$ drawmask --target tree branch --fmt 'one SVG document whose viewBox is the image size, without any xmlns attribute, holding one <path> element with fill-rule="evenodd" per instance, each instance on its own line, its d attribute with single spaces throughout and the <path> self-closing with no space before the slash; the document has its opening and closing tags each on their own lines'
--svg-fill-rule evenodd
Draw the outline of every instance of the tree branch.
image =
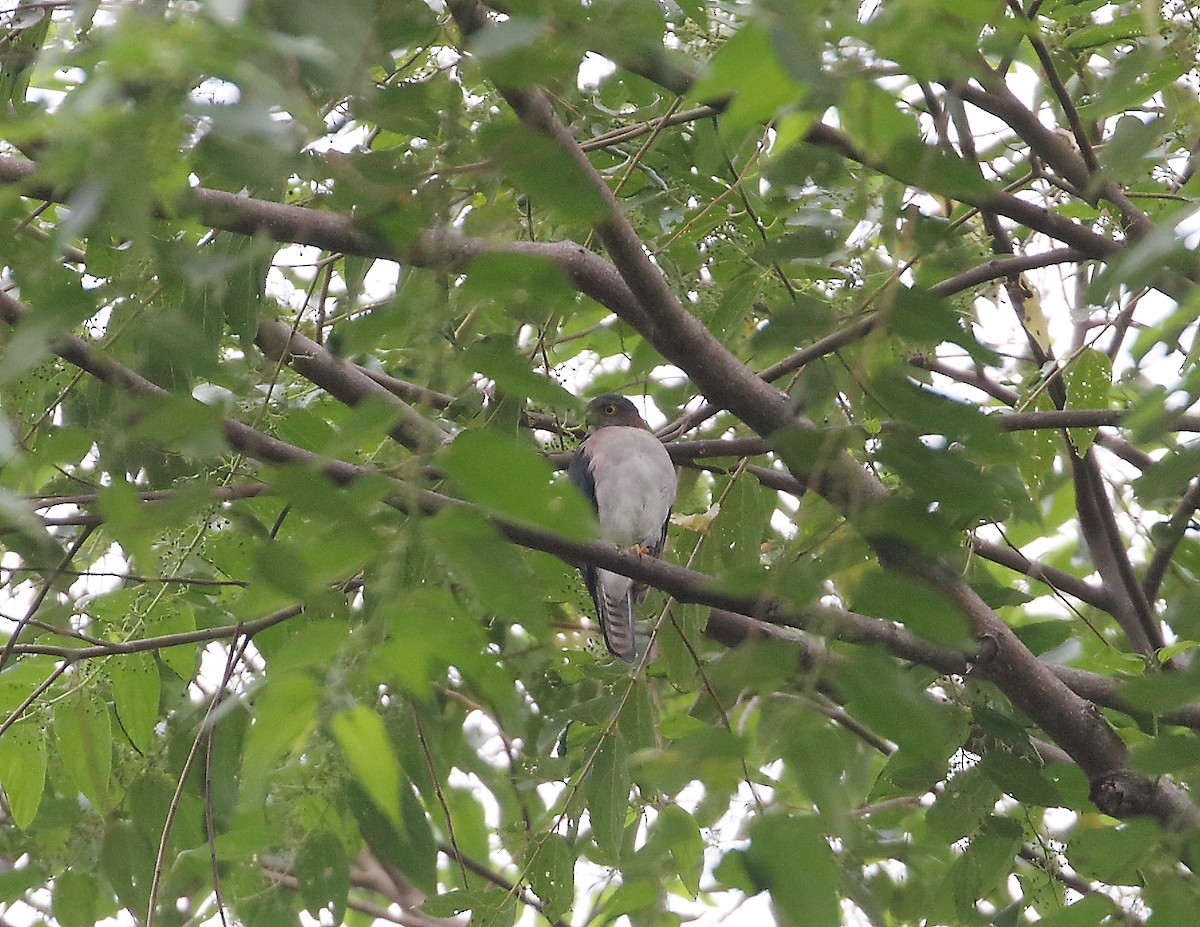
<svg viewBox="0 0 1200 927">
<path fill-rule="evenodd" d="M 556 255 L 581 289 L 613 308 L 665 356 L 683 368 L 706 396 L 731 411 L 765 437 L 788 431 L 792 448 L 820 438 L 812 424 L 794 414 L 786 397 L 748 370 L 679 305 L 604 184 L 539 92 L 520 90 L 506 94 L 524 122 L 562 145 L 608 204 L 609 214 L 596 228 L 617 269 L 581 249 Z M 981 666 L 1009 697 L 1077 760 L 1088 775 L 1097 778 L 1122 769 L 1126 750 L 1103 719 L 1062 685 L 955 574 L 884 538 L 871 538 L 884 564 L 908 571 L 948 594 L 961 608 L 978 640 L 988 651 Z M 276 204 L 263 204 L 211 190 L 193 194 L 197 210 L 220 227 L 244 233 L 263 232 L 278 240 L 296 240 L 357 254 L 376 254 L 380 245 L 337 217 L 323 217 L 306 210 L 305 224 L 291 225 L 299 218 Z M 885 490 L 846 455 L 821 455 L 808 465 L 792 460 L 793 472 L 851 516 L 885 497 Z M 992 194 L 985 205 L 1098 257 L 1118 253 L 1121 245 L 1007 194 Z M 258 459 L 273 462 L 301 462 L 320 467 L 332 479 L 343 484 L 361 475 L 359 469 L 339 461 L 326 461 L 235 422 L 225 422 L 225 434 L 231 445 Z M 427 266 L 467 261 L 488 244 L 457 238 L 448 254 L 444 236 L 422 235 L 408 257 Z M 153 384 L 78 350 L 85 343 L 67 338 L 57 344 L 98 376 L 135 392 L 148 386 L 162 394 Z M 650 567 L 623 559 L 633 555 L 603 549 L 587 550 L 599 565 L 654 583 Z M 444 503 L 433 493 L 401 485 L 393 502 L 425 511 Z M 558 541 L 523 526 L 501 525 L 501 530 L 514 541 L 537 547 Z M 1146 791 L 1147 813 L 1178 812 L 1169 795 Z M 713 603 L 742 611 L 757 604 L 710 589 Z M 816 126 L 812 137 L 835 145 L 846 141 L 828 126 Z M 464 0 L 455 6 L 457 14 L 484 16 L 479 7 Z M 527 253 L 551 254 L 546 245 Z M 511 244 L 500 250 L 514 253 L 522 249 Z M 656 563 L 653 569 L 679 569 Z M 572 557 L 583 552 L 562 550 Z"/>
<path fill-rule="evenodd" d="M 1145 597 L 1152 603 L 1157 598 L 1159 589 L 1176 550 L 1185 535 L 1187 528 L 1200 504 L 1200 478 L 1192 480 L 1171 517 L 1161 527 L 1165 529 L 1163 539 L 1156 544 L 1153 554 L 1144 574 L 1142 582 Z"/>
<path fill-rule="evenodd" d="M 973 536 L 971 542 L 973 552 L 990 561 L 1006 567 L 1028 578 L 1043 583 L 1056 591 L 1063 593 L 1110 614 L 1114 606 L 1111 595 L 1106 589 L 1094 586 L 1086 581 L 1062 570 L 1031 560 L 1018 550 Z"/>
<path fill-rule="evenodd" d="M 356 366 L 337 359 L 322 346 L 275 319 L 267 318 L 259 321 L 255 343 L 272 360 L 290 364 L 303 376 L 321 387 L 348 406 L 355 406 L 368 397 L 376 397 L 383 401 L 395 412 L 397 422 L 388 433 L 400 444 L 416 452 L 428 451 L 448 442 L 451 436 L 438 425 L 423 416 L 394 393 L 382 386 Z"/>
</svg>

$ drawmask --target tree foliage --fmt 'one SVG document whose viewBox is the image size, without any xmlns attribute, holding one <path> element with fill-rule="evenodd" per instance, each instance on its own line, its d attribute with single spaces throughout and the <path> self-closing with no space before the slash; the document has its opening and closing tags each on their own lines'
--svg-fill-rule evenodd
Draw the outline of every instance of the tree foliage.
<svg viewBox="0 0 1200 927">
<path fill-rule="evenodd" d="M 1200 767 L 1200 563 L 1196 336 L 1200 25 L 1187 2 L 881 0 L 877 3 L 515 0 L 487 8 L 477 0 L 243 0 L 23 3 L 2 15 L 0 209 L 5 275 L 0 301 L 0 510 L 6 641 L 0 650 L 0 900 L 20 923 L 294 924 L 301 910 L 321 923 L 666 924 L 719 916 L 753 895 L 746 918 L 801 925 L 1193 925 L 1200 811 L 1188 795 Z M 609 390 L 640 397 L 680 468 L 679 501 L 663 563 L 608 545 L 561 472 L 580 433 L 581 398 Z M 628 669 L 597 648 L 576 566 L 585 562 L 626 573 L 657 589 L 644 607 L 650 654 Z"/>
</svg>

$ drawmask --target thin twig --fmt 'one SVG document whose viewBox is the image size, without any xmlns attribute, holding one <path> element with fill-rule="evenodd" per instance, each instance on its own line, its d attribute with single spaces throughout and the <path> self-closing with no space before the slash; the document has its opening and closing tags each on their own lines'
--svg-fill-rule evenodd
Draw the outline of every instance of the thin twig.
<svg viewBox="0 0 1200 927">
<path fill-rule="evenodd" d="M 71 562 L 95 530 L 93 526 L 88 526 L 74 540 L 60 561 L 46 578 L 34 599 L 29 606 L 24 616 L 17 623 L 0 654 L 0 670 L 7 664 L 17 644 L 18 637 L 40 608 L 52 589 L 55 582 Z"/>
<path fill-rule="evenodd" d="M 145 927 L 153 927 L 156 914 L 157 900 L 162 878 L 169 838 L 182 798 L 182 793 L 201 744 L 206 738 L 211 720 L 221 701 L 225 689 L 232 677 L 235 668 L 250 641 L 250 635 L 245 635 L 240 647 L 230 646 L 223 676 L 209 704 L 179 776 L 163 825 L 153 867 L 151 883 L 149 887 Z M 220 888 L 215 881 L 215 887 Z"/>
<path fill-rule="evenodd" d="M 453 850 L 452 856 L 458 863 L 464 889 L 470 887 L 466 867 L 455 836 L 451 814 L 442 789 L 440 780 L 424 730 L 423 724 L 415 705 L 409 705 L 414 722 L 415 730 L 437 799 L 442 812 L 446 827 L 448 841 Z"/>
<path fill-rule="evenodd" d="M 1158 595 L 1159 589 L 1178 546 L 1183 539 L 1193 516 L 1200 507 L 1200 478 L 1195 478 L 1189 484 L 1178 505 L 1166 523 L 1159 526 L 1164 529 L 1164 536 L 1156 546 L 1143 576 L 1142 585 L 1146 599 L 1150 602 L 1154 602 Z"/>
</svg>

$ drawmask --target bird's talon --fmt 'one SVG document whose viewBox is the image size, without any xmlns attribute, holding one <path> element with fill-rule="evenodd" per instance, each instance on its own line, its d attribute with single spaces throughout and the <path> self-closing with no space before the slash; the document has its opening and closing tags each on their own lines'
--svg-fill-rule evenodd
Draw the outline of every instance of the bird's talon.
<svg viewBox="0 0 1200 927">
<path fill-rule="evenodd" d="M 631 547 L 632 552 L 640 556 L 643 556 L 651 554 L 651 549 L 640 544 L 636 544 Z"/>
</svg>

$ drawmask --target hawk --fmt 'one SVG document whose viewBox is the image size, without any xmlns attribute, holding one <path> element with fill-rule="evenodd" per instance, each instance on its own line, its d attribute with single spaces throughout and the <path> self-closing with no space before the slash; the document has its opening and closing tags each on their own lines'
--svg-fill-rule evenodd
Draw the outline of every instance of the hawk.
<svg viewBox="0 0 1200 927">
<path fill-rule="evenodd" d="M 629 398 L 608 393 L 589 402 L 586 419 L 591 431 L 576 449 L 568 470 L 568 476 L 595 508 L 604 539 L 655 558 L 662 554 L 668 521 L 676 495 L 677 483 L 674 466 L 662 442 L 653 434 Z M 648 587 L 623 575 L 586 565 L 581 572 L 593 601 L 606 646 L 612 654 L 629 663 L 635 658 L 634 623 L 635 606 L 644 599 Z"/>
</svg>

